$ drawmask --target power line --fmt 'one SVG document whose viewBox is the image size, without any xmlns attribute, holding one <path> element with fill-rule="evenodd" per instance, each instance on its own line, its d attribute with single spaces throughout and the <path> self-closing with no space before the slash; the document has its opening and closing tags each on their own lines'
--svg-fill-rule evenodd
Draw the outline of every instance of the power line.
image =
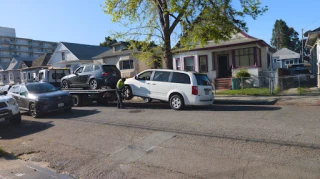
<svg viewBox="0 0 320 179">
<path fill-rule="evenodd" d="M 304 29 L 308 27 L 316 22 L 320 20 L 320 17 L 314 21 L 310 24 L 304 27 Z"/>
</svg>

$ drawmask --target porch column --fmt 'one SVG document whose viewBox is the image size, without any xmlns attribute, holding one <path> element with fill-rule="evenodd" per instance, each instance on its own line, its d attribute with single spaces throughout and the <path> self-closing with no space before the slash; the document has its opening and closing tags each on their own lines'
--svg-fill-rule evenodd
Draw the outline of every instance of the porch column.
<svg viewBox="0 0 320 179">
<path fill-rule="evenodd" d="M 253 51 L 254 49 L 254 65 L 256 68 L 257 64 L 257 47 L 254 47 Z"/>
<path fill-rule="evenodd" d="M 212 71 L 215 71 L 216 69 L 216 61 L 215 54 L 216 56 L 215 52 L 212 52 Z"/>
<path fill-rule="evenodd" d="M 232 50 L 232 69 L 236 68 L 235 67 L 235 50 Z"/>
</svg>

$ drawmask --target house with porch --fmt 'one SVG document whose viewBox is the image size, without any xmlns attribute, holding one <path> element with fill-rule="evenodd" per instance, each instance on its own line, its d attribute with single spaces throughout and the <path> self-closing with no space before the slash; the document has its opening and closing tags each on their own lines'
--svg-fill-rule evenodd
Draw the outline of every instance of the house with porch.
<svg viewBox="0 0 320 179">
<path fill-rule="evenodd" d="M 263 73 L 269 71 L 269 66 L 272 54 L 274 51 L 272 47 L 262 40 L 251 36 L 243 32 L 232 35 L 231 40 L 223 41 L 216 43 L 213 41 L 208 41 L 208 44 L 204 46 L 197 45 L 195 48 L 187 50 L 183 49 L 178 49 L 174 51 L 173 58 L 173 68 L 177 70 L 194 71 L 202 73 L 206 73 L 211 80 L 215 81 L 217 89 L 231 89 L 231 80 L 241 68 L 246 68 L 253 78 L 253 87 L 259 87 L 267 80 L 258 80 L 265 75 Z"/>
<path fill-rule="evenodd" d="M 31 66 L 32 62 L 36 57 L 30 57 L 26 58 L 20 57 L 13 57 L 8 68 L 4 71 L 0 72 L 3 80 L 1 85 L 5 85 L 9 84 L 13 85 L 14 84 L 21 83 L 21 76 L 20 69 L 22 68 L 26 68 Z M 6 78 L 6 80 L 3 79 Z M 8 77 L 8 81 L 7 79 Z"/>
<path fill-rule="evenodd" d="M 50 66 L 58 68 L 70 68 L 71 73 L 77 69 L 80 65 L 89 63 L 93 63 L 93 57 L 94 57 L 109 50 L 110 50 L 110 48 L 98 46 L 81 44 L 72 43 L 64 42 L 59 42 L 47 65 Z"/>
<path fill-rule="evenodd" d="M 151 67 L 142 61 L 135 58 L 133 54 L 138 53 L 139 53 L 139 49 L 127 49 L 128 44 L 125 42 L 118 42 L 114 44 L 113 44 L 111 49 L 93 58 L 95 62 L 96 63 L 112 65 L 116 65 L 119 70 L 120 70 L 121 74 L 122 77 L 126 77 L 126 78 L 135 76 L 138 73 L 144 70 L 151 68 Z"/>
<path fill-rule="evenodd" d="M 317 75 L 317 87 L 320 88 L 320 28 L 319 28 L 312 31 L 309 31 L 305 33 L 305 36 L 307 36 L 307 40 L 304 47 L 310 50 L 310 54 L 311 72 L 316 75 Z"/>
<path fill-rule="evenodd" d="M 31 82 L 35 81 L 38 74 L 41 69 L 46 69 L 50 66 L 47 66 L 48 62 L 50 59 L 52 55 L 52 53 L 46 53 L 44 54 L 32 61 L 32 62 L 31 66 L 25 68 L 21 68 L 20 70 L 21 74 L 21 82 L 24 83 Z"/>
</svg>

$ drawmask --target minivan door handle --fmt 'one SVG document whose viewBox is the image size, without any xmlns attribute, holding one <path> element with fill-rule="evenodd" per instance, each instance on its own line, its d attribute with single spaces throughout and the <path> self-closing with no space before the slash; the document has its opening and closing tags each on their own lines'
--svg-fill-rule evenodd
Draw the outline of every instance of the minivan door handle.
<svg viewBox="0 0 320 179">
<path fill-rule="evenodd" d="M 157 85 L 154 83 L 152 83 L 152 85 Z"/>
</svg>

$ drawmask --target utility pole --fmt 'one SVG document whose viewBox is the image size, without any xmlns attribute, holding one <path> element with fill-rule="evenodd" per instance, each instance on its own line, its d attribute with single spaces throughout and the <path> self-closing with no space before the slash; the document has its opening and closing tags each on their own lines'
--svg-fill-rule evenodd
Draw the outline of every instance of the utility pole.
<svg viewBox="0 0 320 179">
<path fill-rule="evenodd" d="M 303 63 L 303 53 L 304 49 L 303 38 L 303 30 L 302 28 L 302 33 L 301 46 L 301 63 Z"/>
</svg>

